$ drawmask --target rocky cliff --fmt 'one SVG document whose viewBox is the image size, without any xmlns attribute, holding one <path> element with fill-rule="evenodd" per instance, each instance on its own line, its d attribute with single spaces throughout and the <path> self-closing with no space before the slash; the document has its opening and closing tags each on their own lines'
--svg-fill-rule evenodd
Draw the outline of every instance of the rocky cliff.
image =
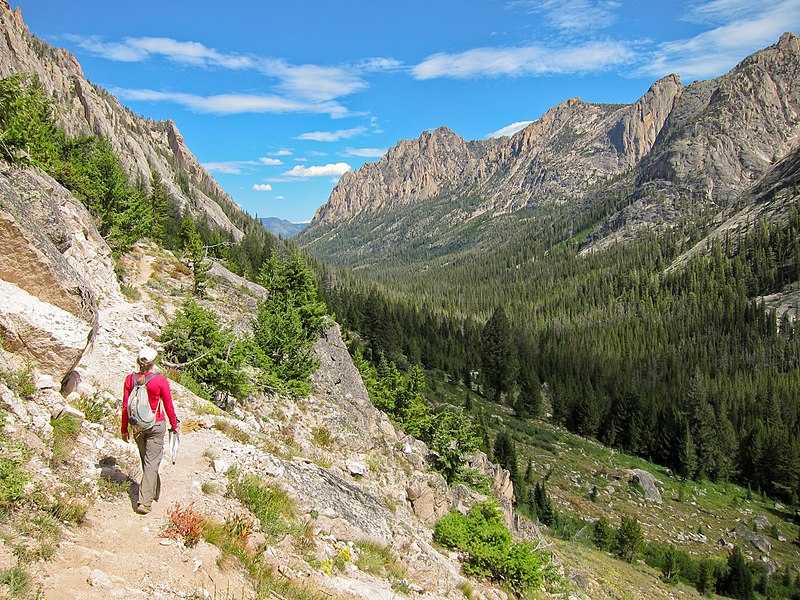
<svg viewBox="0 0 800 600">
<path fill-rule="evenodd" d="M 36 75 L 43 88 L 59 108 L 57 116 L 62 127 L 71 135 L 97 134 L 108 139 L 132 180 L 149 187 L 152 172 L 160 176 L 167 190 L 179 203 L 182 208 L 195 215 L 204 214 L 212 224 L 230 231 L 237 238 L 242 235 L 229 216 L 242 211 L 203 168 L 186 146 L 173 121 L 154 121 L 139 117 L 121 105 L 115 97 L 87 80 L 74 56 L 65 50 L 54 48 L 32 35 L 23 21 L 21 9 L 11 10 L 6 0 L 0 3 L 0 26 L 4 34 L 0 37 L 0 78 L 15 73 L 28 73 Z"/>
<path fill-rule="evenodd" d="M 595 238 L 622 239 L 642 225 L 672 226 L 682 216 L 708 206 L 726 207 L 765 174 L 770 167 L 797 147 L 800 125 L 800 39 L 788 32 L 773 46 L 753 54 L 724 76 L 683 86 L 674 74 L 657 81 L 643 97 L 631 105 L 590 104 L 575 98 L 558 105 L 513 137 L 467 142 L 446 128 L 424 133 L 418 139 L 400 141 L 380 160 L 344 176 L 298 241 L 313 252 L 325 252 L 328 257 L 353 266 L 361 263 L 343 259 L 365 249 L 365 261 L 406 242 L 434 249 L 450 243 L 447 232 L 481 215 L 490 218 L 516 211 L 556 205 L 574 206 L 576 211 L 603 198 L 613 197 L 620 213 L 607 215 Z M 375 246 L 374 240 L 351 235 L 368 217 L 373 228 L 382 226 L 387 233 L 383 249 Z M 414 215 L 399 234 L 397 223 L 411 211 Z M 446 227 L 436 229 L 433 221 L 442 221 Z M 354 240 L 349 245 L 339 242 L 345 238 Z"/>
</svg>

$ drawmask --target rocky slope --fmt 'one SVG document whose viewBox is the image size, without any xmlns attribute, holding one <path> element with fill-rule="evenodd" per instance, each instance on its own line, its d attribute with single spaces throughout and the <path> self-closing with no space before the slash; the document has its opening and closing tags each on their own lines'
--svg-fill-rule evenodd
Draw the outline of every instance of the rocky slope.
<svg viewBox="0 0 800 600">
<path fill-rule="evenodd" d="M 323 252 L 332 260 L 346 263 L 345 258 L 364 250 L 362 263 L 402 245 L 434 250 L 451 243 L 447 233 L 480 215 L 491 218 L 525 208 L 525 215 L 540 207 L 565 204 L 577 210 L 611 197 L 620 212 L 609 214 L 593 239 L 623 239 L 645 225 L 672 226 L 682 217 L 709 206 L 726 207 L 767 173 L 770 167 L 798 147 L 800 127 L 800 39 L 788 32 L 773 46 L 753 54 L 724 76 L 683 86 L 676 75 L 658 80 L 642 98 L 632 105 L 601 105 L 572 99 L 560 104 L 513 137 L 467 142 L 446 128 L 424 133 L 417 139 L 398 142 L 378 163 L 368 163 L 359 170 L 345 175 L 297 241 L 313 252 Z M 374 235 L 360 235 L 368 219 L 371 232 L 377 228 L 389 233 L 382 248 L 375 245 Z"/>
<path fill-rule="evenodd" d="M 98 134 L 108 139 L 132 180 L 141 182 L 148 188 L 153 172 L 160 176 L 167 190 L 179 203 L 182 208 L 195 215 L 204 214 L 212 224 L 230 231 L 238 238 L 242 235 L 229 216 L 242 211 L 203 168 L 186 146 L 180 133 L 172 121 L 154 121 L 137 116 L 120 104 L 116 98 L 87 80 L 74 56 L 65 50 L 51 47 L 31 34 L 24 22 L 20 8 L 12 11 L 7 0 L 0 0 L 0 26 L 4 34 L 0 38 L 0 78 L 16 73 L 34 74 L 58 107 L 57 117 L 62 127 L 72 135 Z"/>
<path fill-rule="evenodd" d="M 311 396 L 302 400 L 257 396 L 226 414 L 174 382 L 178 412 L 186 427 L 179 462 L 162 466 L 165 496 L 147 519 L 133 513 L 128 495 L 97 496 L 106 479 L 137 480 L 139 467 L 134 447 L 118 439 L 117 395 L 139 345 L 157 345 L 160 329 L 191 287 L 186 271 L 172 255 L 153 246 L 140 245 L 124 256 L 116 271 L 126 272 L 126 283 L 142 292 L 141 300 L 130 302 L 123 297 L 108 247 L 98 234 L 89 215 L 67 191 L 32 169 L 0 169 L 0 182 L 10 194 L 30 200 L 1 212 L 5 232 L 0 264 L 14 266 L 0 278 L 4 301 L 0 306 L 3 374 L 33 369 L 37 390 L 27 399 L 0 383 L 0 405 L 5 419 L 3 434 L 27 450 L 27 466 L 34 485 L 56 490 L 80 480 L 80 499 L 88 510 L 83 525 L 69 529 L 51 559 L 36 566 L 33 575 L 48 598 L 166 597 L 195 594 L 203 598 L 224 587 L 235 597 L 254 597 L 253 586 L 239 569 L 218 567 L 219 550 L 205 543 L 189 550 L 159 538 L 169 509 L 177 502 L 218 520 L 247 511 L 224 493 L 226 472 L 232 465 L 288 492 L 299 522 L 305 523 L 309 546 L 300 551 L 290 535 L 267 548 L 266 537 L 255 529 L 252 545 L 264 544 L 268 560 L 287 578 L 336 598 L 395 598 L 390 582 L 355 568 L 358 542 L 368 541 L 392 547 L 406 572 L 407 585 L 423 598 L 461 597 L 458 586 L 464 584 L 456 557 L 432 548 L 432 523 L 454 507 L 468 507 L 482 497 L 463 487 L 449 489 L 442 478 L 430 470 L 425 445 L 396 431 L 385 415 L 373 408 L 335 324 L 331 324 L 314 349 L 320 363 Z M 215 265 L 207 306 L 221 313 L 227 325 L 243 328 L 264 290 Z M 109 408 L 98 422 L 83 421 L 77 441 L 62 464 L 55 464 L 51 416 L 66 412 L 83 417 L 75 407 L 88 398 Z M 26 534 L 12 520 L 0 519 L 0 572 L 15 566 L 14 548 Z M 516 526 L 509 508 L 513 491 L 507 473 L 477 456 L 473 465 L 487 473 L 508 511 L 509 525 Z M 503 598 L 506 594 L 476 582 L 474 597 Z M 324 569 L 345 547 L 350 558 L 331 574 Z M 315 442 L 315 431 L 327 431 L 325 444 Z M 531 526 L 518 534 L 536 538 L 536 529 Z"/>
</svg>

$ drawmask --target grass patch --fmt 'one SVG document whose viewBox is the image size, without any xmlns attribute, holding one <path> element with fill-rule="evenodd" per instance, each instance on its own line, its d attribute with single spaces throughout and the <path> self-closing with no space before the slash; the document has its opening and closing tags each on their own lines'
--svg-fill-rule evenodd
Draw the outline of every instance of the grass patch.
<svg viewBox="0 0 800 600">
<path fill-rule="evenodd" d="M 219 486 L 215 482 L 211 481 L 206 481 L 201 484 L 201 490 L 204 494 L 209 495 L 216 494 L 219 490 Z"/>
<path fill-rule="evenodd" d="M 269 486 L 264 483 L 255 475 L 240 476 L 236 469 L 229 469 L 229 492 L 251 511 L 258 520 L 263 531 L 268 535 L 274 537 L 287 533 L 291 530 L 291 522 L 296 514 L 294 502 L 284 490 L 276 486 Z"/>
<path fill-rule="evenodd" d="M 10 599 L 31 597 L 32 591 L 31 577 L 25 570 L 18 566 L 0 571 L 0 585 L 7 586 Z"/>
<path fill-rule="evenodd" d="M 240 443 L 248 445 L 253 444 L 249 434 L 233 424 L 229 421 L 224 419 L 215 419 L 214 423 L 214 427 L 223 433 L 231 439 Z"/>
<path fill-rule="evenodd" d="M 141 293 L 138 288 L 124 283 L 120 283 L 120 289 L 122 293 L 124 298 L 129 302 L 135 302 L 141 300 Z"/>
<path fill-rule="evenodd" d="M 330 431 L 325 427 L 322 426 L 316 427 L 312 430 L 312 439 L 315 444 L 325 449 L 329 449 L 333 446 L 334 440 L 333 436 Z"/>
<path fill-rule="evenodd" d="M 81 427 L 81 422 L 76 418 L 70 415 L 66 415 L 51 419 L 51 425 L 53 428 L 53 438 L 52 459 L 55 464 L 59 464 L 65 462 L 69 456 L 73 448 Z"/>
<path fill-rule="evenodd" d="M 369 541 L 356 542 L 358 553 L 355 562 L 356 566 L 361 570 L 367 573 L 393 581 L 396 580 L 405 580 L 406 574 L 403 568 L 401 567 L 391 549 L 391 546 Z"/>
</svg>

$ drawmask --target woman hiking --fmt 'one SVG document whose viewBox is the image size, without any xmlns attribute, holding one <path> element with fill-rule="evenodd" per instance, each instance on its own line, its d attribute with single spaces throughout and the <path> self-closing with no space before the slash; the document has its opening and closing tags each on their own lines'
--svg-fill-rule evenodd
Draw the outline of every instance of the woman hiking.
<svg viewBox="0 0 800 600">
<path fill-rule="evenodd" d="M 138 354 L 138 373 L 129 374 L 125 379 L 123 395 L 121 432 L 123 440 L 128 441 L 131 432 L 139 450 L 142 466 L 142 477 L 138 493 L 137 514 L 148 514 L 151 510 L 151 503 L 158 500 L 160 493 L 160 477 L 158 472 L 163 453 L 168 420 L 171 429 L 177 431 L 180 423 L 176 416 L 168 379 L 162 375 L 152 373 L 158 351 L 149 347 L 143 347 Z M 147 430 L 129 421 L 129 398 L 136 384 L 146 386 L 150 407 L 155 415 L 155 423 Z"/>
</svg>

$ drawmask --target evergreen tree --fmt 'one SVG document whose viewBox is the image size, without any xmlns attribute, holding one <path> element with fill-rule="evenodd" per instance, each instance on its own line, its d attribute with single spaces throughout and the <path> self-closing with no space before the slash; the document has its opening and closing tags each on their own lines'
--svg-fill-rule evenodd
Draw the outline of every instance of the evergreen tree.
<svg viewBox="0 0 800 600">
<path fill-rule="evenodd" d="M 501 395 L 509 391 L 517 373 L 517 361 L 514 351 L 514 347 L 509 320 L 503 308 L 497 308 L 482 330 L 481 337 L 481 360 L 483 371 L 483 376 L 487 386 L 492 391 L 495 402 L 500 402 Z"/>
<path fill-rule="evenodd" d="M 621 524 L 616 536 L 615 545 L 616 554 L 624 560 L 631 562 L 635 559 L 644 541 L 640 525 L 637 518 L 627 515 L 623 515 L 621 519 Z"/>
<path fill-rule="evenodd" d="M 548 526 L 552 526 L 556 521 L 556 514 L 544 481 L 538 482 L 534 489 L 534 496 L 536 507 L 536 513 L 540 522 Z"/>
<path fill-rule="evenodd" d="M 727 575 L 725 581 L 724 590 L 727 595 L 740 600 L 752 600 L 755 598 L 752 574 L 743 553 L 738 546 L 735 546 L 729 555 L 727 566 Z"/>
<path fill-rule="evenodd" d="M 521 489 L 518 480 L 518 473 L 516 449 L 510 436 L 504 429 L 497 434 L 494 441 L 493 452 L 494 461 L 498 464 L 509 471 L 510 478 L 516 489 Z"/>
<path fill-rule="evenodd" d="M 599 550 L 609 551 L 613 548 L 615 541 L 615 533 L 607 518 L 603 516 L 596 520 L 593 527 L 592 538 L 595 545 Z"/>
</svg>

